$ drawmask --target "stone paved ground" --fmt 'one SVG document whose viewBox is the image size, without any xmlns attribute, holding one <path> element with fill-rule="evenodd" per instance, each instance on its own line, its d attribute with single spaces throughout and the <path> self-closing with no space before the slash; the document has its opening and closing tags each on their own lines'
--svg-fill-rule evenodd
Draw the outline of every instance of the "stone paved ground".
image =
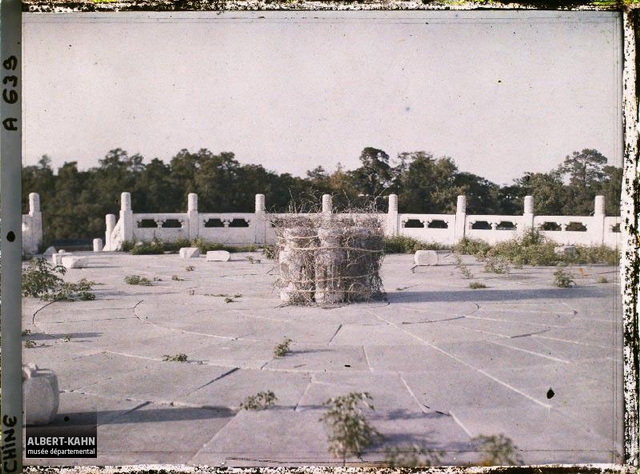
<svg viewBox="0 0 640 474">
<path fill-rule="evenodd" d="M 387 255 L 381 272 L 389 300 L 328 308 L 282 306 L 275 290 L 273 264 L 258 254 L 234 254 L 230 262 L 206 262 L 204 258 L 184 260 L 175 255 L 147 256 L 106 253 L 88 255 L 90 267 L 67 272 L 67 281 L 86 277 L 96 282 L 96 301 L 46 304 L 25 298 L 23 328 L 31 330 L 36 347 L 23 350 L 25 360 L 57 372 L 61 393 L 57 425 L 64 425 L 64 416 L 76 420 L 98 411 L 98 459 L 78 460 L 27 459 L 26 465 L 87 464 L 110 465 L 157 463 L 227 466 L 339 464 L 328 452 L 327 434 L 320 420 L 326 399 L 354 391 L 369 391 L 376 409 L 367 416 L 386 440 L 351 463 L 375 465 L 384 459 L 386 448 L 414 443 L 445 451 L 444 464 L 477 463 L 479 456 L 470 440 L 473 436 L 503 434 L 512 439 L 525 463 L 619 463 L 622 450 L 622 312 L 617 268 L 596 265 L 571 268 L 578 286 L 564 290 L 552 286 L 554 268 L 513 269 L 506 275 L 488 274 L 471 256 L 463 259 L 475 278 L 488 286 L 474 291 L 449 256 L 438 266 L 417 268 L 412 274 L 412 255 Z M 247 396 L 271 389 L 277 397 L 276 406 L 264 412 L 238 409 Z M 135 274 L 161 279 L 148 287 L 126 285 L 123 277 Z M 292 339 L 290 355 L 274 359 L 273 348 L 286 337 Z M 187 363 L 163 361 L 163 355 L 187 354 Z M 596 283 L 603 276 L 610 283 Z"/>
</svg>

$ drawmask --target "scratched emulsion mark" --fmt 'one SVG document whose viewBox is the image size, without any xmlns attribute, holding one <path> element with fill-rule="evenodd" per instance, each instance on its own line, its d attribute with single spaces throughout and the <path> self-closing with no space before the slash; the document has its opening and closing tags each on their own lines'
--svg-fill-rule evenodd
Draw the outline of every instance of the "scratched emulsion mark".
<svg viewBox="0 0 640 474">
<path fill-rule="evenodd" d="M 23 10 L 31 12 L 147 11 L 212 10 L 218 11 L 245 10 L 433 10 L 451 9 L 468 10 L 487 7 L 506 9 L 530 8 L 549 10 L 579 8 L 623 11 L 624 45 L 624 58 L 625 62 L 623 79 L 624 97 L 624 181 L 622 215 L 627 236 L 620 270 L 624 288 L 624 334 L 625 440 L 625 466 L 530 466 L 490 468 L 490 472 L 523 474 L 551 472 L 576 473 L 631 472 L 638 467 L 638 350 L 639 346 L 638 309 L 640 259 L 637 248 L 640 244 L 638 218 L 640 211 L 640 187 L 638 181 L 638 162 L 637 79 L 636 74 L 638 59 L 636 48 L 640 2 L 626 1 L 525 1 L 514 4 L 508 0 L 470 1 L 464 4 L 456 0 L 434 1 L 378 1 L 366 2 L 262 0 L 255 1 L 207 0 L 134 0 L 130 1 L 106 0 L 71 1 L 63 0 L 23 0 Z M 221 471 L 215 468 L 182 466 L 150 467 L 138 466 L 134 468 L 113 467 L 99 468 L 103 474 L 113 474 L 127 472 L 163 473 L 170 472 L 196 473 Z M 263 468 L 258 471 L 235 468 L 233 472 L 256 472 L 273 473 L 292 472 L 335 473 L 340 471 L 329 467 Z M 347 473 L 376 474 L 382 472 L 375 468 L 361 467 L 341 471 Z M 470 469 L 463 467 L 448 467 L 446 473 L 467 473 Z M 94 467 L 75 468 L 78 473 L 96 472 Z M 550 387 L 546 395 L 549 400 L 556 395 Z M 39 468 L 27 467 L 24 472 L 40 472 Z M 56 468 L 47 468 L 47 472 L 57 472 Z M 477 467 L 472 472 L 482 472 Z"/>
</svg>

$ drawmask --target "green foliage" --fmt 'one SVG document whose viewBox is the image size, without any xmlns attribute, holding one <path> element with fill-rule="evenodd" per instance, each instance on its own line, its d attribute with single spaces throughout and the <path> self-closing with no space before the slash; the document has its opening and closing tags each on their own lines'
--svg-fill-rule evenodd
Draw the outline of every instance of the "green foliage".
<svg viewBox="0 0 640 474">
<path fill-rule="evenodd" d="M 482 454 L 482 458 L 480 464 L 484 466 L 495 466 L 518 465 L 522 464 L 523 460 L 518 453 L 518 448 L 514 444 L 512 440 L 503 434 L 489 436 L 485 435 L 476 436 L 470 440 L 475 444 L 478 452 Z"/>
<path fill-rule="evenodd" d="M 147 278 L 139 275 L 127 275 L 124 279 L 125 283 L 130 285 L 151 286 L 152 282 Z"/>
<path fill-rule="evenodd" d="M 170 355 L 163 355 L 163 361 L 177 362 L 181 362 L 182 363 L 187 362 L 188 358 L 186 354 L 182 353 L 177 354 L 172 356 Z"/>
<path fill-rule="evenodd" d="M 34 340 L 28 340 L 24 342 L 24 347 L 27 348 L 32 348 L 36 347 L 37 344 L 36 343 Z"/>
<path fill-rule="evenodd" d="M 483 283 L 474 281 L 475 282 L 470 282 L 469 287 L 469 288 L 474 289 L 484 289 L 488 287 L 484 284 Z"/>
<path fill-rule="evenodd" d="M 23 330 L 21 336 L 22 334 L 22 338 L 23 337 L 30 335 L 31 335 L 31 331 L 32 330 L 27 329 Z"/>
<path fill-rule="evenodd" d="M 331 398 L 322 404 L 329 409 L 319 420 L 324 423 L 328 432 L 329 452 L 336 457 L 342 458 L 345 463 L 348 456 L 359 456 L 368 447 L 383 440 L 383 436 L 369 422 L 364 414 L 361 404 L 374 411 L 374 407 L 371 403 L 372 397 L 366 392 L 352 392 L 347 395 Z"/>
<path fill-rule="evenodd" d="M 181 247 L 190 247 L 191 245 L 190 241 L 186 239 L 180 239 L 174 242 L 164 241 L 159 239 L 155 239 L 150 242 L 137 242 L 133 244 L 127 242 L 122 244 L 121 250 L 128 251 L 133 255 L 155 255 L 169 253 L 178 253 Z"/>
<path fill-rule="evenodd" d="M 172 275 L 172 281 L 183 281 L 185 280 L 177 275 Z"/>
<path fill-rule="evenodd" d="M 465 237 L 459 242 L 453 246 L 452 250 L 456 253 L 464 255 L 484 256 L 491 249 L 491 245 L 481 240 L 467 238 Z"/>
<path fill-rule="evenodd" d="M 186 267 L 185 266 L 185 271 L 190 272 L 194 271 L 195 269 L 195 267 L 191 265 L 190 265 Z"/>
<path fill-rule="evenodd" d="M 281 343 L 277 344 L 274 348 L 273 353 L 275 357 L 283 357 L 287 355 L 290 351 L 290 343 L 293 341 L 289 338 L 285 338 Z"/>
<path fill-rule="evenodd" d="M 490 256 L 485 259 L 484 271 L 488 273 L 504 274 L 509 273 L 510 269 L 508 262 L 502 257 L 498 256 Z"/>
<path fill-rule="evenodd" d="M 402 445 L 390 447 L 385 449 L 385 457 L 384 461 L 385 467 L 394 468 L 405 467 L 410 468 L 423 467 L 427 467 L 440 464 L 445 453 L 441 450 L 430 449 L 415 443 L 410 445 Z"/>
<path fill-rule="evenodd" d="M 567 272 L 564 269 L 560 268 L 554 272 L 554 285 L 560 288 L 569 288 L 575 286 L 575 282 L 571 273 Z"/>
<path fill-rule="evenodd" d="M 205 253 L 209 251 L 222 250 L 227 251 L 231 253 L 238 252 L 253 252 L 257 251 L 257 247 L 255 245 L 231 246 L 219 243 L 208 242 L 201 238 L 197 238 L 192 241 L 188 246 L 197 247 L 202 254 L 207 254 Z"/>
<path fill-rule="evenodd" d="M 70 335 L 66 335 L 63 337 L 63 341 L 66 342 L 70 342 L 72 338 L 72 336 Z"/>
<path fill-rule="evenodd" d="M 576 245 L 576 257 L 572 259 L 568 258 L 566 263 L 595 264 L 605 264 L 613 266 L 617 266 L 620 261 L 620 251 L 603 245 L 599 246 L 592 246 Z"/>
<path fill-rule="evenodd" d="M 40 258 L 34 258 L 29 262 L 28 267 L 22 272 L 22 296 L 42 298 L 48 295 L 56 293 L 64 281 L 61 277 L 66 274 L 66 269 L 61 266 L 54 266 L 47 260 Z"/>
<path fill-rule="evenodd" d="M 264 392 L 264 391 L 259 392 L 255 395 L 249 396 L 241 403 L 240 408 L 246 410 L 264 410 L 274 405 L 277 398 L 272 390 Z"/>
<path fill-rule="evenodd" d="M 29 263 L 27 267 L 22 274 L 22 292 L 23 296 L 40 298 L 45 301 L 64 301 L 91 300 L 95 299 L 95 295 L 92 291 L 93 282 L 83 278 L 77 283 L 69 283 L 64 281 L 61 276 L 66 274 L 66 269 L 61 266 L 54 266 L 47 260 L 40 258 L 34 258 Z"/>
<path fill-rule="evenodd" d="M 396 235 L 398 236 L 385 237 L 383 241 L 384 251 L 387 254 L 399 253 L 410 254 L 414 253 L 418 250 L 441 250 L 447 247 L 443 245 L 435 243 L 427 243 L 411 237 Z"/>
<path fill-rule="evenodd" d="M 605 284 L 610 282 L 609 281 L 606 277 L 603 276 L 598 278 L 597 283 L 601 284 Z"/>
</svg>

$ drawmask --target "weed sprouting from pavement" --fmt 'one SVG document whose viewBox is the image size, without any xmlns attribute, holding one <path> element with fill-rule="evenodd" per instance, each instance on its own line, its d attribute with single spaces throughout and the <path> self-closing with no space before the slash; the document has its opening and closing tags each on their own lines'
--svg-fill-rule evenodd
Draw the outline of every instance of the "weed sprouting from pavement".
<svg viewBox="0 0 640 474">
<path fill-rule="evenodd" d="M 469 288 L 474 289 L 483 289 L 487 288 L 487 286 L 480 282 L 474 281 L 469 283 Z"/>
<path fill-rule="evenodd" d="M 35 297 L 45 301 L 64 301 L 91 300 L 95 299 L 95 295 L 92 291 L 93 282 L 83 278 L 77 283 L 73 283 L 65 282 L 62 277 L 66 272 L 66 268 L 59 265 L 55 266 L 46 260 L 41 258 L 34 258 L 29 262 L 28 266 L 22 274 L 22 295 L 28 297 Z"/>
<path fill-rule="evenodd" d="M 264 410 L 274 405 L 277 398 L 272 390 L 264 392 L 264 391 L 259 392 L 255 395 L 248 396 L 245 400 L 241 403 L 240 408 L 246 410 Z"/>
<path fill-rule="evenodd" d="M 480 464 L 484 466 L 493 466 L 518 465 L 524 462 L 518 453 L 518 449 L 510 438 L 502 434 L 489 436 L 485 435 L 476 436 L 470 440 L 476 447 L 477 451 L 482 454 L 482 458 Z"/>
<path fill-rule="evenodd" d="M 133 285 L 147 286 L 151 286 L 152 282 L 147 278 L 143 276 L 137 275 L 127 275 L 124 280 L 126 284 Z"/>
<path fill-rule="evenodd" d="M 454 258 L 455 264 L 458 269 L 466 279 L 470 279 L 474 277 L 472 273 L 466 264 L 463 263 L 461 258 L 459 255 L 455 255 Z"/>
<path fill-rule="evenodd" d="M 347 395 L 331 398 L 322 404 L 329 409 L 320 419 L 326 426 L 328 432 L 329 452 L 336 457 L 342 458 L 344 465 L 348 456 L 359 456 L 368 447 L 383 440 L 383 436 L 378 431 L 366 418 L 360 404 L 373 411 L 375 407 L 371 404 L 372 398 L 367 392 L 352 392 Z"/>
<path fill-rule="evenodd" d="M 178 362 L 187 362 L 188 357 L 187 356 L 187 355 L 183 353 L 182 353 L 177 354 L 172 356 L 170 355 L 163 355 L 163 361 Z"/>
<path fill-rule="evenodd" d="M 568 272 L 561 268 L 560 268 L 554 272 L 554 285 L 560 288 L 570 288 L 576 285 L 572 274 Z"/>
<path fill-rule="evenodd" d="M 290 343 L 293 341 L 289 338 L 285 338 L 281 343 L 277 344 L 274 348 L 273 353 L 275 357 L 283 357 L 287 355 L 290 351 Z"/>
<path fill-rule="evenodd" d="M 440 464 L 445 453 L 441 450 L 435 450 L 415 443 L 410 445 L 403 445 L 393 446 L 385 449 L 385 467 L 393 468 L 402 467 L 414 468 L 419 467 L 428 467 L 434 465 Z"/>
</svg>

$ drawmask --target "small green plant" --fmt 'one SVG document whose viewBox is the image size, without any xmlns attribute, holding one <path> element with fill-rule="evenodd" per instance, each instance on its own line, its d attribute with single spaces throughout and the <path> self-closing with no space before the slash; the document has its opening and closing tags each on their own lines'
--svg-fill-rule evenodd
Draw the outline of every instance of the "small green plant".
<svg viewBox="0 0 640 474">
<path fill-rule="evenodd" d="M 480 282 L 474 281 L 469 283 L 469 288 L 474 289 L 483 289 L 487 288 L 487 286 Z"/>
<path fill-rule="evenodd" d="M 177 275 L 172 275 L 172 281 L 183 281 L 185 280 Z"/>
<path fill-rule="evenodd" d="M 36 343 L 34 340 L 26 340 L 24 343 L 24 347 L 27 348 L 32 348 L 36 347 L 37 344 Z"/>
<path fill-rule="evenodd" d="M 463 263 L 461 258 L 459 255 L 455 255 L 454 258 L 455 263 L 456 267 L 462 274 L 466 279 L 470 279 L 474 277 L 472 273 L 466 264 Z"/>
<path fill-rule="evenodd" d="M 262 250 L 263 256 L 267 259 L 272 260 L 276 257 L 277 248 L 274 244 L 269 246 L 265 246 Z"/>
<path fill-rule="evenodd" d="M 23 329 L 21 336 L 22 334 L 22 338 L 23 337 L 33 334 L 32 333 L 30 329 L 25 329 L 24 331 Z"/>
<path fill-rule="evenodd" d="M 257 264 L 261 263 L 261 260 L 256 258 L 252 256 L 245 256 L 246 260 L 250 262 L 252 264 Z"/>
<path fill-rule="evenodd" d="M 412 468 L 421 467 L 427 467 L 440 464 L 445 451 L 430 449 L 415 443 L 410 445 L 400 445 L 391 447 L 385 449 L 385 467 L 393 468 L 402 467 L 408 467 Z"/>
<path fill-rule="evenodd" d="M 277 398 L 274 393 L 275 392 L 269 390 L 265 392 L 259 392 L 255 395 L 249 396 L 241 403 L 240 408 L 246 410 L 263 410 L 268 408 L 274 405 Z"/>
<path fill-rule="evenodd" d="M 153 281 L 156 282 L 162 281 L 163 280 L 159 277 L 153 277 Z"/>
<path fill-rule="evenodd" d="M 512 440 L 503 434 L 490 436 L 480 435 L 473 438 L 470 440 L 476 446 L 476 450 L 483 455 L 479 463 L 484 466 L 493 466 L 518 465 L 523 463 L 523 459 L 519 456 L 517 446 L 515 446 Z"/>
<path fill-rule="evenodd" d="M 91 300 L 95 299 L 95 295 L 92 291 L 92 287 L 95 283 L 84 278 L 77 283 L 73 283 L 65 282 L 62 277 L 66 273 L 66 269 L 61 266 L 54 266 L 45 259 L 36 258 L 31 260 L 22 275 L 22 292 L 23 296 L 36 297 L 46 301 L 64 301 Z"/>
<path fill-rule="evenodd" d="M 575 286 L 575 282 L 572 274 L 568 272 L 561 268 L 560 268 L 554 272 L 554 285 L 560 288 L 569 288 Z"/>
<path fill-rule="evenodd" d="M 72 337 L 71 335 L 65 335 L 63 338 L 64 342 L 70 342 Z"/>
<path fill-rule="evenodd" d="M 346 458 L 350 456 L 360 456 L 364 449 L 378 442 L 382 441 L 383 437 L 367 420 L 360 404 L 373 411 L 375 407 L 371 404 L 372 398 L 367 392 L 352 392 L 347 395 L 330 398 L 322 405 L 328 407 L 328 411 L 319 420 L 324 423 L 328 432 L 329 452 L 336 457 L 342 458 L 344 464 L 346 464 Z"/>
<path fill-rule="evenodd" d="M 603 276 L 598 278 L 597 283 L 601 284 L 605 284 L 610 282 L 609 281 L 606 277 Z"/>
<path fill-rule="evenodd" d="M 66 269 L 62 266 L 54 266 L 47 260 L 40 258 L 34 258 L 29 263 L 27 267 L 22 274 L 22 292 L 23 296 L 40 298 L 43 298 L 56 293 L 64 282 L 62 278 L 66 273 Z"/>
<path fill-rule="evenodd" d="M 456 253 L 464 255 L 484 256 L 492 248 L 489 244 L 481 240 L 472 239 L 468 238 L 464 238 L 459 242 L 453 246 L 452 250 Z"/>
<path fill-rule="evenodd" d="M 285 338 L 281 343 L 277 344 L 274 348 L 273 353 L 275 357 L 283 357 L 287 355 L 290 351 L 290 343 L 293 341 L 289 338 Z"/>
<path fill-rule="evenodd" d="M 484 267 L 484 271 L 488 273 L 503 274 L 509 273 L 510 269 L 509 265 L 506 259 L 499 256 L 491 256 L 486 258 Z"/>
<path fill-rule="evenodd" d="M 195 267 L 191 265 L 190 265 L 186 267 L 185 266 L 185 271 L 190 272 L 194 271 L 195 269 Z"/>
<path fill-rule="evenodd" d="M 177 354 L 172 356 L 170 355 L 163 355 L 163 361 L 178 362 L 187 362 L 188 357 L 187 356 L 187 355 L 183 353 L 182 353 Z"/>
<path fill-rule="evenodd" d="M 139 275 L 127 275 L 124 280 L 126 284 L 133 285 L 147 286 L 151 286 L 152 285 L 151 281 L 147 278 Z"/>
</svg>

